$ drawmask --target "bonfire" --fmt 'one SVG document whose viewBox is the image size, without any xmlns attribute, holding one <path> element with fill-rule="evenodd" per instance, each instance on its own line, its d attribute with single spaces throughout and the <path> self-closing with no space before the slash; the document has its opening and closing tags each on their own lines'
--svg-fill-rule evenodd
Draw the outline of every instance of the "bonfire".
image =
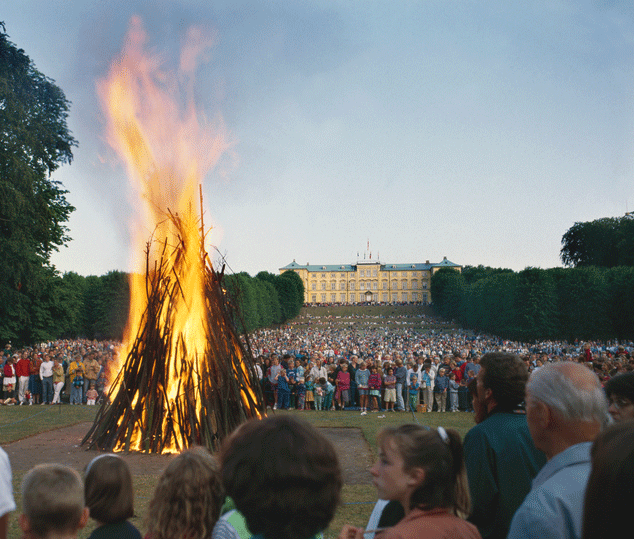
<svg viewBox="0 0 634 539">
<path fill-rule="evenodd" d="M 130 315 L 120 355 L 122 364 L 116 366 L 112 382 L 92 428 L 82 442 L 89 447 L 116 451 L 177 452 L 194 445 L 217 448 L 222 438 L 247 418 L 259 417 L 264 414 L 262 395 L 247 338 L 240 339 L 235 327 L 237 310 L 224 292 L 222 284 L 224 269 L 215 270 L 205 247 L 208 231 L 204 227 L 201 183 L 206 173 L 213 168 L 228 145 L 220 122 L 202 123 L 190 100 L 182 107 L 175 81 L 189 80 L 196 59 L 210 43 L 200 30 L 188 32 L 188 42 L 181 56 L 181 70 L 176 76 L 170 76 L 162 68 L 162 60 L 144 53 L 146 36 L 139 19 L 133 17 L 123 55 L 112 66 L 108 78 L 99 84 L 99 92 L 108 122 L 108 141 L 124 160 L 144 212 L 142 224 L 137 226 L 137 239 L 148 229 L 152 231 L 149 241 L 145 236 L 139 246 L 143 268 L 132 274 Z M 193 96 L 190 85 L 185 95 Z"/>
</svg>

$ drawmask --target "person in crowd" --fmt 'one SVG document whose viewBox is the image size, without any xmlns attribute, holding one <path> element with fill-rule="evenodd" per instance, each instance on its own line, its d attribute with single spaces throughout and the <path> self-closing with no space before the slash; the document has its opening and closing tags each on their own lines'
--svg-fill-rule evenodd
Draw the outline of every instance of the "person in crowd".
<svg viewBox="0 0 634 539">
<path fill-rule="evenodd" d="M 339 410 L 343 411 L 350 401 L 350 374 L 348 371 L 348 364 L 344 361 L 341 365 L 341 369 L 336 376 L 336 391 L 337 401 L 339 405 Z"/>
<path fill-rule="evenodd" d="M 9 517 L 10 513 L 16 509 L 16 506 L 13 495 L 12 474 L 9 458 L 4 450 L 0 447 L 0 539 L 7 539 Z"/>
<path fill-rule="evenodd" d="M 562 362 L 543 366 L 532 373 L 526 388 L 526 411 L 529 429 L 536 447 L 544 453 L 548 461 L 535 478 L 531 490 L 513 517 L 507 539 L 522 539 L 527 537 L 581 539 L 584 494 L 591 468 L 590 451 L 593 442 L 608 418 L 607 404 L 598 379 L 594 373 L 581 364 L 570 362 Z"/>
<path fill-rule="evenodd" d="M 16 364 L 16 374 L 18 381 L 18 401 L 20 405 L 28 404 L 26 397 L 26 393 L 28 390 L 28 386 L 30 371 L 30 362 L 28 357 L 28 353 L 24 351 L 19 358 Z"/>
<path fill-rule="evenodd" d="M 411 374 L 409 388 L 409 408 L 411 412 L 417 412 L 417 406 L 420 384 L 415 374 Z"/>
<path fill-rule="evenodd" d="M 277 403 L 274 409 L 289 409 L 290 405 L 290 392 L 289 377 L 287 376 L 286 369 L 281 368 L 275 377 L 275 381 L 277 385 Z"/>
<path fill-rule="evenodd" d="M 53 370 L 54 364 L 48 353 L 44 353 L 43 360 L 40 366 L 40 376 L 42 387 L 42 404 L 47 405 L 51 403 L 54 395 L 53 392 Z"/>
<path fill-rule="evenodd" d="M 84 362 L 84 385 L 82 389 L 82 403 L 87 404 L 87 393 L 92 383 L 95 387 L 101 368 L 101 366 L 96 358 L 96 352 L 93 351 L 88 354 Z"/>
<path fill-rule="evenodd" d="M 532 481 L 546 461 L 544 454 L 536 449 L 530 435 L 523 407 L 525 388 L 528 377 L 527 367 L 517 355 L 499 352 L 485 354 L 482 358 L 476 384 L 477 390 L 474 397 L 474 404 L 476 425 L 465 435 L 464 442 L 466 467 L 472 502 L 472 510 L 469 521 L 476 525 L 483 538 L 502 539 L 506 537 L 513 515 L 530 490 Z"/>
<path fill-rule="evenodd" d="M 434 401 L 433 397 L 434 393 L 434 386 L 435 376 L 432 371 L 430 362 L 425 362 L 423 366 L 422 379 L 421 383 L 423 387 L 423 401 L 426 407 L 426 412 L 432 412 L 433 408 Z"/>
<path fill-rule="evenodd" d="M 3 373 L 4 375 L 2 384 L 3 384 L 4 395 L 2 400 L 3 404 L 14 404 L 18 401 L 15 398 L 15 390 L 17 378 L 14 363 L 15 357 L 9 357 L 7 358 L 3 368 Z"/>
<path fill-rule="evenodd" d="M 85 502 L 90 511 L 90 517 L 96 521 L 98 526 L 89 537 L 89 539 L 141 539 L 141 533 L 127 520 L 134 516 L 134 495 L 132 477 L 128 466 L 124 460 L 113 454 L 104 454 L 96 457 L 90 462 L 86 470 L 84 490 L 85 496 Z"/>
<path fill-rule="evenodd" d="M 63 388 L 65 380 L 65 375 L 63 367 L 58 357 L 55 357 L 52 370 L 53 374 L 53 388 L 54 394 L 52 404 L 60 404 L 61 402 L 60 397 L 62 388 Z"/>
<path fill-rule="evenodd" d="M 395 362 L 396 368 L 394 374 L 396 378 L 396 397 L 397 401 L 396 406 L 397 411 L 406 411 L 404 401 L 403 393 L 405 388 L 407 384 L 407 368 L 403 365 L 403 361 L 399 358 Z"/>
<path fill-rule="evenodd" d="M 423 537 L 427 539 L 453 538 L 480 539 L 477 527 L 463 519 L 469 514 L 470 502 L 463 455 L 463 448 L 459 435 L 455 430 L 431 429 L 412 424 L 405 424 L 400 426 L 383 429 L 378 435 L 379 459 L 371 470 L 379 498 L 399 502 L 404 510 L 404 518 L 394 526 L 379 533 L 382 539 L 414 539 Z M 362 539 L 365 530 L 345 525 L 338 539 Z"/>
<path fill-rule="evenodd" d="M 582 539 L 602 539 L 608 537 L 619 537 L 631 528 L 632 492 L 634 481 L 634 420 L 622 420 L 599 433 L 593 444 L 591 451 L 592 468 L 588 481 L 585 494 L 582 535 Z"/>
<path fill-rule="evenodd" d="M 447 399 L 449 387 L 449 378 L 445 376 L 445 372 L 446 372 L 444 368 L 439 368 L 438 374 L 435 378 L 434 383 L 434 396 L 438 412 L 446 412 L 447 406 Z"/>
<path fill-rule="evenodd" d="M 362 416 L 367 414 L 369 391 L 368 383 L 370 375 L 370 372 L 367 367 L 366 362 L 362 361 L 356 371 L 355 375 L 358 393 L 359 395 L 359 404 Z"/>
<path fill-rule="evenodd" d="M 621 421 L 627 419 L 634 419 L 634 372 L 627 372 L 629 373 L 620 374 L 610 379 L 605 385 L 605 392 L 609 402 L 609 406 L 608 410 L 614 421 Z"/>
<path fill-rule="evenodd" d="M 76 537 L 79 530 L 87 524 L 89 511 L 84 502 L 83 484 L 80 475 L 75 470 L 60 464 L 40 464 L 31 469 L 25 476 L 22 482 L 22 513 L 19 518 L 19 525 L 23 533 L 23 539 L 72 539 Z"/>
<path fill-rule="evenodd" d="M 94 382 L 91 382 L 91 383 L 88 390 L 86 394 L 87 400 L 86 404 L 89 405 L 95 405 L 99 395 L 95 387 Z"/>
<path fill-rule="evenodd" d="M 261 539 L 308 539 L 319 537 L 332 519 L 339 503 L 342 480 L 340 467 L 334 447 L 315 427 L 290 415 L 285 414 L 246 422 L 233 432 L 223 444 L 221 451 L 222 481 L 227 494 L 233 501 L 237 512 L 220 519 L 213 532 L 213 539 L 247 539 L 254 537 Z"/>
<path fill-rule="evenodd" d="M 396 401 L 396 378 L 392 367 L 388 367 L 383 381 L 385 386 L 384 397 L 384 401 L 386 410 L 393 412 Z"/>
<path fill-rule="evenodd" d="M 204 448 L 198 447 L 184 452 L 171 461 L 160 478 L 148 509 L 147 522 L 148 532 L 145 539 L 209 539 L 220 514 L 224 494 L 218 464 L 215 458 Z"/>
<path fill-rule="evenodd" d="M 33 399 L 34 404 L 40 404 L 41 402 L 42 385 L 40 375 L 40 368 L 42 361 L 40 354 L 32 353 L 30 358 L 29 391 Z"/>
<path fill-rule="evenodd" d="M 456 379 L 456 373 L 452 371 L 449 376 L 449 407 L 451 412 L 458 412 L 458 398 L 460 386 L 459 382 Z"/>
<path fill-rule="evenodd" d="M 305 381 L 303 377 L 299 378 L 295 388 L 296 392 L 296 410 L 304 410 L 306 403 L 306 393 L 307 391 Z"/>
<path fill-rule="evenodd" d="M 84 382 L 83 373 L 83 369 L 80 367 L 78 367 L 73 371 L 74 373 L 71 379 L 71 389 L 70 404 L 81 405 L 82 403 L 82 395 Z"/>
<path fill-rule="evenodd" d="M 305 406 L 307 410 L 312 410 L 317 409 L 316 405 L 317 401 L 317 397 L 315 380 L 313 378 L 309 373 L 306 378 L 305 387 Z"/>
<path fill-rule="evenodd" d="M 373 412 L 375 411 L 377 412 L 381 409 L 380 404 L 381 387 L 382 383 L 381 376 L 378 371 L 378 367 L 373 364 L 370 368 L 370 375 L 368 379 L 368 387 L 370 403 L 370 407 Z"/>
</svg>

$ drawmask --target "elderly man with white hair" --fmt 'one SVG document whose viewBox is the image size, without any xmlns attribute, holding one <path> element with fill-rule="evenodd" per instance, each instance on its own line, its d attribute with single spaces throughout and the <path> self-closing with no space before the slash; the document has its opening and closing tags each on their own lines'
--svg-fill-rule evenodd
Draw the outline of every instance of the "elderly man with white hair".
<svg viewBox="0 0 634 539">
<path fill-rule="evenodd" d="M 535 478 L 531 490 L 515 514 L 511 523 L 508 539 L 524 539 L 528 537 L 551 538 L 580 538 L 582 534 L 583 501 L 591 466 L 590 450 L 593 441 L 608 419 L 606 399 L 596 375 L 583 365 L 571 362 L 560 362 L 542 367 L 531 375 L 526 387 L 526 410 L 529 429 L 535 446 L 545 454 L 548 461 Z"/>
</svg>

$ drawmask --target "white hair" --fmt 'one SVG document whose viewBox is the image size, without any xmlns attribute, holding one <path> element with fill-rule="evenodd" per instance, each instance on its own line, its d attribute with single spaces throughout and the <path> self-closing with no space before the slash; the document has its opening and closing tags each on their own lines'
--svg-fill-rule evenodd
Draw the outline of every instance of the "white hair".
<svg viewBox="0 0 634 539">
<path fill-rule="evenodd" d="M 537 400 L 542 402 L 563 418 L 568 420 L 595 421 L 604 424 L 608 415 L 607 401 L 597 376 L 580 364 L 569 362 L 561 362 L 556 364 L 545 365 L 531 374 L 526 387 L 526 392 Z"/>
</svg>

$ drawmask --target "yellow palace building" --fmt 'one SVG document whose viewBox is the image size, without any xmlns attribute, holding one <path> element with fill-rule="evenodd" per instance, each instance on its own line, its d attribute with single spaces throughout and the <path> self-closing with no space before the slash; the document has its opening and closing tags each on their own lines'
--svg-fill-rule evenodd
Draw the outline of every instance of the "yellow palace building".
<svg viewBox="0 0 634 539">
<path fill-rule="evenodd" d="M 383 264 L 379 261 L 370 259 L 358 260 L 356 264 L 330 265 L 300 265 L 295 261 L 280 269 L 280 274 L 290 270 L 297 273 L 303 281 L 305 290 L 305 303 L 357 303 L 362 302 L 389 303 L 431 303 L 430 280 L 434 272 L 443 267 L 449 267 L 461 272 L 462 267 L 448 260 L 445 256 L 442 261 L 437 263 L 387 264 Z"/>
</svg>

